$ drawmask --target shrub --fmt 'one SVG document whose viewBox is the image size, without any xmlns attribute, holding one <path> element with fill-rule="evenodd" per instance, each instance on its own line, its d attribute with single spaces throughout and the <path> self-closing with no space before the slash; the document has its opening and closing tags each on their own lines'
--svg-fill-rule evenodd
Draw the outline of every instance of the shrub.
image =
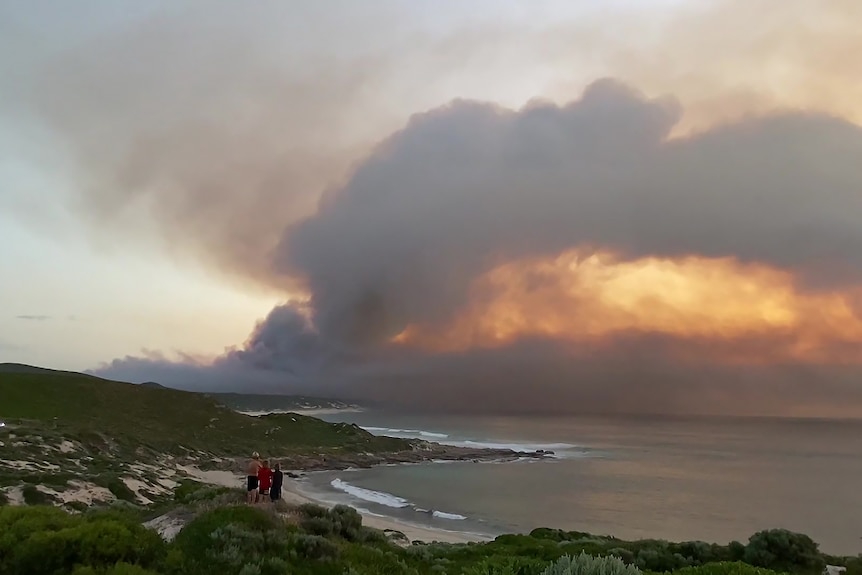
<svg viewBox="0 0 862 575">
<path fill-rule="evenodd" d="M 114 517 L 86 518 L 71 515 L 59 509 L 43 507 L 29 508 L 3 508 L 0 512 L 0 572 L 11 575 L 17 573 L 35 575 L 71 572 L 75 565 L 84 565 L 103 570 L 113 566 L 119 562 L 149 566 L 158 562 L 164 554 L 165 544 L 157 534 L 144 528 L 136 522 Z"/>
<path fill-rule="evenodd" d="M 166 546 L 158 534 L 136 523 L 125 522 L 114 519 L 107 519 L 99 521 L 87 521 L 75 528 L 61 531 L 68 546 L 75 549 L 76 563 L 88 565 L 105 566 L 124 561 L 130 563 L 150 565 L 163 558 Z"/>
<path fill-rule="evenodd" d="M 620 558 L 610 556 L 606 557 L 589 555 L 582 553 L 575 557 L 568 555 L 562 557 L 545 568 L 541 575 L 640 575 L 640 571 L 637 567 L 625 564 Z"/>
<path fill-rule="evenodd" d="M 313 535 L 324 536 L 332 535 L 335 531 L 336 527 L 330 519 L 326 517 L 307 517 L 302 520 L 300 524 L 303 530 Z"/>
<path fill-rule="evenodd" d="M 88 505 L 81 501 L 70 501 L 64 505 L 69 509 L 78 512 L 83 512 L 88 509 Z"/>
<path fill-rule="evenodd" d="M 537 560 L 519 557 L 498 557 L 483 560 L 477 564 L 464 571 L 464 575 L 537 575 L 542 572 L 545 563 Z"/>
<path fill-rule="evenodd" d="M 608 554 L 614 556 L 618 557 L 627 564 L 635 564 L 635 554 L 631 551 L 627 549 L 623 548 L 613 548 L 608 551 Z"/>
<path fill-rule="evenodd" d="M 133 502 L 137 500 L 135 493 L 118 477 L 111 477 L 106 480 L 106 483 L 105 487 L 119 500 L 129 502 Z"/>
<path fill-rule="evenodd" d="M 272 518 L 258 509 L 243 507 L 233 507 L 206 513 L 186 526 L 175 539 L 175 546 L 164 562 L 167 572 L 187 575 L 201 573 L 253 573 L 261 575 L 280 575 L 286 572 L 287 564 L 283 558 L 289 554 L 287 540 Z"/>
<path fill-rule="evenodd" d="M 139 566 L 121 562 L 106 571 L 106 575 L 158 575 L 157 573 Z"/>
<path fill-rule="evenodd" d="M 27 505 L 43 505 L 50 504 L 53 500 L 51 496 L 42 492 L 35 485 L 30 484 L 23 486 L 22 493 L 24 500 Z"/>
<path fill-rule="evenodd" d="M 762 567 L 782 572 L 794 572 L 821 573 L 825 566 L 825 562 L 819 552 L 818 545 L 807 535 L 796 533 L 783 529 L 773 529 L 759 532 L 751 536 L 744 552 L 744 558 L 745 562 L 755 566 Z"/>
<path fill-rule="evenodd" d="M 674 575 L 777 575 L 775 572 L 767 569 L 750 565 L 740 562 L 719 562 L 717 563 L 711 563 L 699 566 L 682 568 L 674 572 Z"/>
<path fill-rule="evenodd" d="M 298 511 L 303 515 L 307 517 L 326 517 L 328 514 L 328 510 L 324 507 L 314 504 L 310 503 L 301 504 L 298 508 Z"/>
<path fill-rule="evenodd" d="M 244 527 L 251 531 L 266 531 L 277 527 L 274 518 L 263 511 L 254 507 L 242 506 L 220 508 L 205 512 L 186 525 L 177 535 L 174 542 L 176 547 L 187 557 L 203 560 L 206 556 L 206 551 L 212 543 L 212 535 L 217 529 L 230 524 Z"/>
<path fill-rule="evenodd" d="M 352 507 L 344 505 L 337 505 L 329 511 L 329 516 L 339 525 L 341 529 L 353 529 L 357 530 L 362 527 L 362 516 Z"/>
<path fill-rule="evenodd" d="M 745 553 L 745 545 L 738 541 L 732 541 L 728 546 L 728 560 L 732 562 L 739 562 L 743 560 Z"/>
<path fill-rule="evenodd" d="M 359 531 L 359 541 L 371 544 L 385 544 L 390 542 L 390 538 L 383 532 L 373 528 L 362 527 Z M 407 537 L 402 535 L 404 541 L 407 541 Z"/>
<path fill-rule="evenodd" d="M 192 495 L 199 490 L 204 489 L 205 485 L 197 481 L 189 479 L 182 479 L 173 491 L 173 498 L 176 502 L 183 503 L 189 503 Z"/>
<path fill-rule="evenodd" d="M 187 505 L 205 501 L 209 501 L 224 500 L 224 503 L 236 503 L 244 500 L 240 497 L 236 497 L 238 490 L 227 487 L 219 487 L 206 485 L 193 480 L 185 479 L 174 489 L 173 498 L 176 502 Z"/>
<path fill-rule="evenodd" d="M 339 554 L 339 550 L 337 545 L 328 539 L 317 535 L 313 535 L 298 533 L 292 535 L 290 539 L 290 546 L 299 557 L 307 559 L 322 560 L 329 560 L 337 558 Z"/>
<path fill-rule="evenodd" d="M 367 530 L 363 530 L 361 516 L 354 508 L 344 505 L 337 505 L 330 510 L 317 506 L 308 505 L 299 508 L 305 517 L 299 522 L 302 529 L 312 535 L 325 536 L 337 535 L 348 541 L 355 542 L 372 540 L 376 537 Z"/>
</svg>

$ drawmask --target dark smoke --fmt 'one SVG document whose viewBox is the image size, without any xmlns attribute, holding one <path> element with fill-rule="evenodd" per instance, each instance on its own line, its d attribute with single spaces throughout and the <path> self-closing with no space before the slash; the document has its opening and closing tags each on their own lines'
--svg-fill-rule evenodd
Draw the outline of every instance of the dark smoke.
<svg viewBox="0 0 862 575">
<path fill-rule="evenodd" d="M 682 111 L 672 98 L 649 99 L 614 79 L 593 83 L 579 100 L 563 106 L 536 102 L 516 112 L 486 103 L 458 101 L 415 117 L 401 130 L 380 144 L 341 188 L 328 195 L 314 215 L 286 228 L 272 263 L 277 273 L 301 280 L 313 295 L 308 315 L 290 307 L 276 308 L 241 349 L 226 354 L 210 366 L 187 366 L 129 358 L 104 367 L 102 374 L 137 379 L 144 373 L 160 373 L 168 383 L 189 385 L 217 381 L 225 385 L 369 397 L 430 409 L 505 411 L 630 411 L 763 413 L 862 405 L 858 367 L 830 365 L 726 363 L 720 346 L 757 353 L 782 345 L 781 337 L 714 343 L 629 333 L 580 350 L 553 341 L 518 341 L 503 349 L 435 355 L 393 347 L 385 342 L 409 324 L 443 325 L 469 303 L 468 290 L 474 278 L 504 262 L 531 256 L 552 256 L 570 248 L 611 248 L 626 257 L 698 255 L 767 263 L 794 273 L 801 289 L 845 289 L 862 281 L 862 231 L 855 215 L 862 212 L 862 129 L 848 122 L 814 113 L 788 113 L 736 122 L 690 138 L 667 140 Z"/>
</svg>

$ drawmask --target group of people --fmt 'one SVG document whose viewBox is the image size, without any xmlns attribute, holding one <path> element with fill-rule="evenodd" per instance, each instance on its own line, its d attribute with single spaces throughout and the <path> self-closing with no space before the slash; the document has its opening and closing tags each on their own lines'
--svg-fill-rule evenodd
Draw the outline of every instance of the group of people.
<svg viewBox="0 0 862 575">
<path fill-rule="evenodd" d="M 254 452 L 247 468 L 247 502 L 250 504 L 255 504 L 261 501 L 265 501 L 267 497 L 274 503 L 280 499 L 283 482 L 283 474 L 281 470 L 280 463 L 275 463 L 273 468 L 270 468 L 268 460 L 261 460 L 259 453 Z"/>
</svg>

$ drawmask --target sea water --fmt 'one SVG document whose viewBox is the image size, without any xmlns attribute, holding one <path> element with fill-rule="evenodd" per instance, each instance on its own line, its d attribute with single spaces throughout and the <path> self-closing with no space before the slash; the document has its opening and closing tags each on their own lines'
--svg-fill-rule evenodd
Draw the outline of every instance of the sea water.
<svg viewBox="0 0 862 575">
<path fill-rule="evenodd" d="M 375 434 L 424 439 L 450 445 L 555 451 L 555 457 L 548 461 L 525 460 L 506 464 L 461 462 L 384 466 L 371 469 L 312 474 L 304 487 L 329 501 L 347 503 L 367 512 L 452 530 L 484 533 L 523 532 L 541 526 L 613 535 L 624 539 L 653 538 L 718 542 L 743 541 L 760 529 L 781 527 L 809 534 L 829 553 L 852 554 L 862 553 L 862 421 L 751 419 L 535 417 L 428 417 L 369 411 L 325 415 L 325 420 L 354 422 Z"/>
</svg>

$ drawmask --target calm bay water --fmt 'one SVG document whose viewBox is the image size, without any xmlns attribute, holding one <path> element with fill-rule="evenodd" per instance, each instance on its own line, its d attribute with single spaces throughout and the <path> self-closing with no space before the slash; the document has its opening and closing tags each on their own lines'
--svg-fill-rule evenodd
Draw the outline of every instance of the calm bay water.
<svg viewBox="0 0 862 575">
<path fill-rule="evenodd" d="M 389 467 L 314 475 L 307 487 L 333 500 L 347 502 L 370 511 L 454 530 L 496 533 L 528 530 L 542 526 L 614 535 L 623 538 L 660 538 L 672 540 L 743 541 L 758 529 L 782 527 L 809 534 L 828 552 L 846 554 L 862 553 L 862 422 L 774 420 L 632 418 L 422 417 L 376 412 L 329 414 L 327 420 L 354 422 L 378 434 L 421 438 L 459 445 L 492 445 L 555 450 L 559 458 L 553 461 L 500 464 L 453 463 Z"/>
</svg>

